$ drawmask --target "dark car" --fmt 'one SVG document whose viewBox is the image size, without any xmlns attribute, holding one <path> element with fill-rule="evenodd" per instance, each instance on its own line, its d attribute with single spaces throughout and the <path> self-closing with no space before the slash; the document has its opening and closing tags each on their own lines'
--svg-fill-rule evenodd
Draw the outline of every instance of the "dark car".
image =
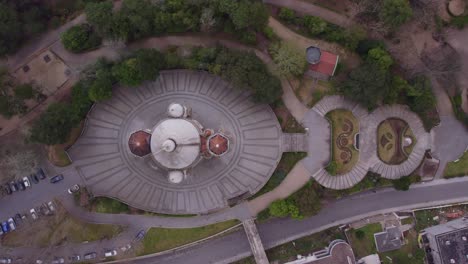
<svg viewBox="0 0 468 264">
<path fill-rule="evenodd" d="M 10 185 L 10 188 L 12 192 L 14 192 L 18 191 L 18 187 L 16 183 L 17 182 L 11 181 L 9 185 Z"/>
<path fill-rule="evenodd" d="M 29 178 L 30 178 L 31 182 L 35 183 L 36 184 L 40 183 L 39 182 L 39 179 L 37 175 L 35 174 L 31 174 Z"/>
<path fill-rule="evenodd" d="M 57 183 L 63 180 L 64 178 L 62 174 L 58 174 L 60 175 L 57 175 L 51 178 L 50 181 L 52 183 Z"/>
<path fill-rule="evenodd" d="M 39 178 L 39 179 L 43 180 L 47 177 L 46 176 L 42 168 L 39 168 L 36 173 L 36 174 Z"/>
<path fill-rule="evenodd" d="M 4 233 L 5 233 L 9 232 L 10 228 L 9 230 L 9 224 L 6 222 L 2 222 L 1 227 Z"/>
<path fill-rule="evenodd" d="M 8 195 L 12 194 L 12 192 L 10 188 L 9 184 L 6 184 L 4 187 L 5 191 Z"/>
<path fill-rule="evenodd" d="M 137 234 L 135 238 L 138 242 L 139 241 L 143 239 L 145 235 L 145 231 L 144 230 L 140 230 Z"/>
<path fill-rule="evenodd" d="M 24 191 L 26 188 L 23 182 L 24 181 L 18 180 L 17 183 L 18 189 L 22 191 Z"/>
<path fill-rule="evenodd" d="M 18 213 L 17 213 L 14 218 L 15 221 L 17 225 L 22 223 L 23 220 L 22 219 L 21 215 Z"/>
<path fill-rule="evenodd" d="M 88 253 L 84 255 L 84 259 L 86 260 L 90 260 L 93 259 L 97 257 L 97 253 L 95 252 L 90 252 L 92 253 Z"/>
<path fill-rule="evenodd" d="M 68 258 L 70 262 L 79 262 L 81 259 L 80 255 L 74 255 L 72 256 L 71 256 Z"/>
</svg>

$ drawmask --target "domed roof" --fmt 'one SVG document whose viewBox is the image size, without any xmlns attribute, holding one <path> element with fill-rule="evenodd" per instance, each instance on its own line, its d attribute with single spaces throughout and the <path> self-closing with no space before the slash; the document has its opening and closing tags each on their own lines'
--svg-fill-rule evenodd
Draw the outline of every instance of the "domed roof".
<svg viewBox="0 0 468 264">
<path fill-rule="evenodd" d="M 169 105 L 168 110 L 168 114 L 170 117 L 177 118 L 183 117 L 185 111 L 184 107 L 181 104 L 173 103 Z"/>
<path fill-rule="evenodd" d="M 148 133 L 144 131 L 140 130 L 141 131 L 134 132 L 130 137 L 128 142 L 130 150 L 133 154 L 141 157 L 147 155 L 151 153 L 150 144 L 151 134 Z"/>
<path fill-rule="evenodd" d="M 212 155 L 219 156 L 220 156 L 227 152 L 229 148 L 229 140 L 224 135 L 220 133 L 217 133 L 209 137 L 208 142 L 208 147 L 209 151 Z"/>
<path fill-rule="evenodd" d="M 197 127 L 195 123 L 185 119 L 175 118 L 177 119 L 165 119 L 156 125 L 153 130 L 151 138 L 151 149 L 154 159 L 163 167 L 167 169 L 172 169 L 176 170 L 183 169 L 193 166 L 198 160 L 200 152 L 200 141 L 201 128 Z"/>
<path fill-rule="evenodd" d="M 312 64 L 316 64 L 320 62 L 321 56 L 321 52 L 319 48 L 312 46 L 311 46 L 306 49 L 306 59 L 308 63 Z"/>
<path fill-rule="evenodd" d="M 176 170 L 174 171 L 170 171 L 168 175 L 168 178 L 171 183 L 175 183 L 176 184 L 182 182 L 184 178 L 184 173 L 181 171 Z"/>
</svg>

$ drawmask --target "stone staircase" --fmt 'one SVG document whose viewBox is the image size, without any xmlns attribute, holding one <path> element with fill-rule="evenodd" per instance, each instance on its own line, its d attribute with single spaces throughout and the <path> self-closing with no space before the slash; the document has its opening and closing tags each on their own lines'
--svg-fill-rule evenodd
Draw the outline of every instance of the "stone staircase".
<svg viewBox="0 0 468 264">
<path fill-rule="evenodd" d="M 308 141 L 307 134 L 299 133 L 283 133 L 282 138 L 282 151 L 285 152 L 307 152 L 308 150 Z"/>
</svg>

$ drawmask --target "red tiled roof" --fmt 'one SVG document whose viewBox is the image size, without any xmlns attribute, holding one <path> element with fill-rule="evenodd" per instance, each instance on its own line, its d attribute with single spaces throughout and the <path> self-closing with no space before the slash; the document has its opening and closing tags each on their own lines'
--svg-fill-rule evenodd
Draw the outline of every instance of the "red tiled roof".
<svg viewBox="0 0 468 264">
<path fill-rule="evenodd" d="M 208 146 L 211 153 L 212 153 L 215 155 L 219 156 L 223 154 L 228 150 L 229 144 L 228 139 L 222 135 L 220 134 L 215 134 L 215 135 L 209 138 Z"/>
<path fill-rule="evenodd" d="M 321 53 L 320 62 L 316 64 L 310 64 L 309 67 L 310 70 L 324 74 L 331 76 L 333 76 L 336 67 L 338 56 L 329 52 L 325 51 L 321 51 Z"/>
<path fill-rule="evenodd" d="M 147 155 L 152 152 L 151 151 L 150 146 L 150 142 L 151 134 L 148 133 L 143 131 L 137 131 L 131 135 L 128 142 L 129 146 L 131 152 L 136 155 L 141 157 Z"/>
</svg>

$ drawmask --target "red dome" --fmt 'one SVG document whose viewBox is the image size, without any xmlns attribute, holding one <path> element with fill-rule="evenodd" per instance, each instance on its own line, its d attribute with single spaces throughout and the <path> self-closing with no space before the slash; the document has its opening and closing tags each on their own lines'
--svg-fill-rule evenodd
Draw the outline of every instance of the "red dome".
<svg viewBox="0 0 468 264">
<path fill-rule="evenodd" d="M 150 144 L 151 134 L 148 133 L 144 131 L 137 131 L 131 135 L 128 142 L 130 150 L 133 154 L 141 157 L 147 155 L 151 153 Z"/>
<path fill-rule="evenodd" d="M 208 139 L 208 146 L 209 150 L 212 154 L 216 156 L 220 156 L 227 152 L 227 151 L 229 147 L 229 141 L 224 135 L 217 133 L 216 133 Z"/>
</svg>

